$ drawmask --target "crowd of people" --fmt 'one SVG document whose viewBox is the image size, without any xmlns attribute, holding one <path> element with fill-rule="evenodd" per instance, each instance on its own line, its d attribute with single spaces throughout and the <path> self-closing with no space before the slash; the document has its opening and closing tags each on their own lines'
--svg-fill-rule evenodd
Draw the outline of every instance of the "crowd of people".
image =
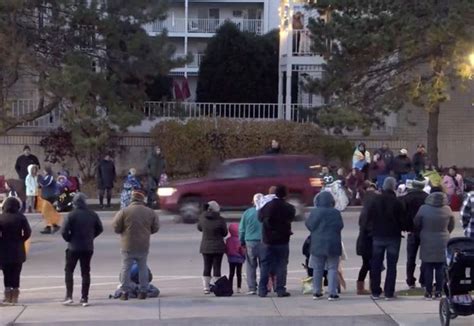
<svg viewBox="0 0 474 326">
<path fill-rule="evenodd" d="M 354 168 L 347 177 L 340 169 L 335 177 L 325 167 L 322 176 L 326 184 L 340 178 L 348 184 L 363 184 L 364 194 L 357 198 L 362 202 L 356 251 L 363 259 L 357 282 L 357 295 L 370 294 L 373 300 L 395 298 L 395 287 L 402 234 L 407 236 L 406 283 L 412 289 L 418 282 L 425 290 L 425 299 L 439 298 L 441 294 L 444 252 L 456 221 L 451 205 L 455 196 L 461 196 L 462 180 L 453 167 L 443 178 L 427 163 L 420 145 L 416 163 L 408 170 L 397 170 L 393 156 L 387 146 L 383 146 L 372 162 L 370 154 L 361 144 L 354 154 Z M 224 254 L 228 256 L 230 285 L 233 289 L 233 278 L 237 278 L 237 292 L 242 292 L 242 269 L 245 262 L 249 295 L 265 297 L 273 290 L 279 298 L 291 296 L 286 287 L 290 240 L 292 235 L 292 223 L 295 219 L 295 208 L 287 202 L 288 190 L 283 184 L 270 187 L 268 195 L 255 194 L 252 207 L 244 212 L 239 224 L 227 224 L 221 215 L 219 203 L 212 201 L 207 203 L 196 227 L 202 234 L 200 249 L 203 259 L 203 292 L 209 294 L 221 278 L 221 267 Z M 138 269 L 138 299 L 146 299 L 150 280 L 147 264 L 151 235 L 159 231 L 159 220 L 155 211 L 146 204 L 147 195 L 136 178 L 136 171 L 131 170 L 127 178 L 127 203 L 116 213 L 113 223 L 114 231 L 121 236 L 122 267 L 120 275 L 120 300 L 128 300 L 131 289 L 131 269 L 134 264 Z M 343 280 L 340 276 L 341 260 L 344 255 L 342 232 L 344 222 L 333 195 L 324 188 L 314 199 L 314 206 L 305 222 L 310 235 L 305 244 L 308 250 L 308 269 L 312 270 L 312 284 L 313 300 L 324 297 L 323 280 L 327 276 L 328 300 L 337 301 Z M 81 268 L 82 284 L 81 305 L 88 306 L 90 281 L 90 264 L 94 251 L 94 239 L 104 231 L 98 215 L 88 207 L 85 195 L 77 191 L 72 199 L 73 209 L 67 216 L 61 228 L 61 235 L 67 243 L 65 262 L 66 295 L 63 303 L 67 305 L 73 302 L 73 274 L 78 261 Z M 18 303 L 21 270 L 26 258 L 25 243 L 31 235 L 31 229 L 22 211 L 24 203 L 16 196 L 10 196 L 4 203 L 0 217 L 0 264 L 4 273 L 5 303 Z M 22 164 L 18 164 L 28 190 L 28 210 L 35 201 L 41 200 L 51 205 L 57 184 L 50 168 L 46 166 L 41 174 L 37 174 L 40 165 L 31 158 L 23 163 L 28 165 L 25 175 Z M 474 193 L 469 193 L 461 208 L 461 222 L 466 237 L 474 238 Z M 101 178 L 101 201 L 113 187 L 115 170 L 107 155 L 99 166 Z M 164 160 L 160 162 L 161 152 L 157 147 L 147 167 L 157 172 L 149 176 L 155 180 L 148 182 L 157 187 L 163 180 Z M 385 167 L 382 174 L 378 174 L 372 183 L 370 176 L 372 164 L 381 161 Z M 422 261 L 418 280 L 415 275 L 418 250 Z M 50 230 L 59 231 L 59 225 L 51 221 Z M 370 273 L 370 288 L 365 289 L 365 279 Z M 386 276 L 383 289 L 381 275 L 385 268 Z M 407 153 L 404 149 L 399 156 L 402 163 Z M 399 191 L 403 182 L 406 189 Z M 272 148 L 280 148 L 276 142 Z M 257 268 L 261 276 L 257 280 Z"/>
</svg>

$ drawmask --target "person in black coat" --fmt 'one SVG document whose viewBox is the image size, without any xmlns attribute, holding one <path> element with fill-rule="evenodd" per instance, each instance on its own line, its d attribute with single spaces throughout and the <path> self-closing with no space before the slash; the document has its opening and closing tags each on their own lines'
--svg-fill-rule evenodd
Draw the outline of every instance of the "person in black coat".
<svg viewBox="0 0 474 326">
<path fill-rule="evenodd" d="M 417 146 L 417 150 L 413 157 L 412 161 L 413 165 L 414 171 L 417 177 L 421 175 L 425 170 L 426 163 L 428 163 L 426 151 L 425 147 L 422 143 Z"/>
<path fill-rule="evenodd" d="M 408 152 L 406 149 L 402 149 L 401 148 L 400 153 L 397 157 L 396 156 L 393 162 L 393 170 L 398 182 L 399 181 L 402 180 L 405 175 L 409 174 L 412 170 L 412 164 L 411 160 L 408 156 Z"/>
<path fill-rule="evenodd" d="M 273 139 L 271 143 L 271 147 L 270 148 L 266 150 L 266 154 L 271 155 L 277 154 L 281 154 L 281 148 L 279 142 L 277 140 Z"/>
<path fill-rule="evenodd" d="M 26 260 L 25 242 L 31 237 L 31 228 L 25 216 L 20 213 L 21 203 L 17 198 L 10 197 L 5 200 L 2 208 L 3 212 L 0 216 L 0 264 L 2 267 L 4 278 L 4 303 L 18 303 L 20 281 L 20 276 L 23 264 Z"/>
<path fill-rule="evenodd" d="M 366 295 L 371 293 L 365 289 L 365 280 L 367 275 L 370 270 L 370 266 L 372 255 L 372 236 L 371 227 L 367 224 L 368 213 L 368 209 L 377 195 L 377 189 L 376 185 L 366 181 L 365 188 L 365 194 L 363 202 L 363 207 L 359 217 L 359 233 L 356 244 L 356 254 L 362 257 L 362 265 L 358 275 L 357 284 L 357 295 Z"/>
<path fill-rule="evenodd" d="M 101 208 L 103 208 L 104 195 L 106 194 L 107 198 L 107 208 L 111 208 L 111 203 L 112 191 L 114 184 L 116 176 L 116 172 L 114 163 L 111 158 L 111 157 L 108 153 L 99 163 L 97 171 L 97 184 L 99 191 L 99 203 Z"/>
<path fill-rule="evenodd" d="M 88 306 L 88 299 L 90 284 L 90 264 L 94 249 L 94 239 L 103 232 L 103 227 L 100 219 L 98 215 L 87 207 L 86 196 L 81 193 L 77 193 L 73 199 L 74 209 L 68 215 L 62 227 L 62 235 L 65 241 L 69 243 L 66 252 L 66 264 L 65 269 L 66 291 L 66 297 L 64 304 L 68 305 L 73 303 L 72 299 L 73 291 L 73 274 L 78 261 L 80 262 L 82 279 L 82 295 L 80 303 L 84 306 Z"/>
<path fill-rule="evenodd" d="M 38 159 L 35 155 L 31 154 L 31 150 L 29 146 L 25 145 L 23 150 L 23 154 L 18 157 L 15 164 L 15 169 L 17 173 L 20 180 L 24 183 L 27 175 L 28 175 L 28 166 L 31 165 L 37 165 L 39 170 L 40 168 L 40 164 Z"/>
<path fill-rule="evenodd" d="M 425 184 L 423 181 L 415 180 L 412 183 L 412 187 L 405 196 L 401 197 L 400 199 L 404 207 L 406 213 L 408 237 L 407 238 L 407 248 L 406 279 L 407 285 L 411 288 L 415 288 L 415 284 L 417 280 L 414 276 L 414 274 L 416 267 L 417 253 L 420 246 L 420 239 L 419 232 L 416 232 L 414 225 L 414 219 L 420 208 L 424 204 L 428 194 L 423 191 Z M 419 281 L 422 287 L 424 286 L 423 273 L 423 265 L 420 268 L 420 276 Z"/>
<path fill-rule="evenodd" d="M 278 185 L 275 192 L 276 198 L 272 200 L 260 209 L 259 214 L 259 219 L 262 224 L 261 268 L 261 273 L 258 293 L 260 297 L 265 297 L 268 291 L 267 286 L 270 272 L 276 273 L 276 291 L 279 297 L 287 297 L 291 295 L 286 291 L 286 280 L 287 268 L 289 257 L 289 241 L 292 234 L 291 224 L 295 217 L 295 208 L 285 201 L 287 194 L 287 188 L 282 185 Z"/>
<path fill-rule="evenodd" d="M 372 298 L 375 300 L 379 300 L 382 290 L 380 286 L 381 282 L 381 276 L 385 254 L 387 252 L 387 270 L 384 288 L 385 299 L 389 300 L 394 298 L 397 272 L 397 264 L 399 255 L 401 240 L 401 232 L 407 229 L 404 209 L 402 204 L 397 198 L 395 193 L 397 182 L 393 177 L 387 177 L 384 182 L 382 194 L 375 197 L 367 208 L 367 219 L 363 222 L 361 227 L 364 231 L 372 234 L 372 254 L 370 274 Z"/>
</svg>

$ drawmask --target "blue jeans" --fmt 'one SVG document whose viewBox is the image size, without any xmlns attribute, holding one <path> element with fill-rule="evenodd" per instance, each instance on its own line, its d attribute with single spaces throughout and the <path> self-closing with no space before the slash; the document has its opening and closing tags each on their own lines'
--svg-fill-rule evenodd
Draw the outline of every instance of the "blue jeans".
<svg viewBox="0 0 474 326">
<path fill-rule="evenodd" d="M 246 241 L 246 248 L 247 249 L 246 256 L 246 266 L 247 282 L 249 291 L 257 291 L 257 282 L 256 273 L 260 260 L 260 251 L 261 241 Z"/>
<path fill-rule="evenodd" d="M 435 272 L 435 276 L 436 286 L 435 293 L 442 293 L 443 286 L 444 282 L 444 263 L 437 263 L 423 262 L 423 270 L 426 289 L 426 293 L 432 294 L 433 286 L 433 272 Z"/>
<path fill-rule="evenodd" d="M 267 286 L 269 279 L 269 274 L 272 273 L 276 275 L 276 292 L 279 294 L 286 292 L 286 285 L 287 267 L 289 259 L 289 244 L 279 245 L 269 245 L 262 243 L 260 248 L 261 270 L 261 275 L 259 283 L 259 295 L 266 295 L 268 291 Z"/>
<path fill-rule="evenodd" d="M 397 264 L 399 256 L 401 237 L 393 238 L 385 238 L 373 237 L 373 251 L 371 263 L 370 277 L 371 279 L 371 291 L 373 296 L 381 296 L 381 275 L 386 251 L 387 258 L 387 268 L 384 289 L 385 297 L 393 297 L 395 292 L 395 288 L 397 273 Z"/>
<path fill-rule="evenodd" d="M 337 295 L 338 281 L 338 268 L 340 257 L 338 256 L 310 256 L 310 265 L 313 269 L 313 294 L 322 294 L 322 281 L 325 268 L 327 262 L 328 278 L 328 289 L 330 295 Z"/>
<path fill-rule="evenodd" d="M 131 290 L 131 268 L 135 260 L 137 262 L 139 273 L 139 292 L 147 293 L 149 282 L 149 276 L 147 263 L 147 259 L 148 253 L 133 253 L 126 251 L 122 251 L 122 256 L 123 260 L 122 267 L 120 275 L 120 279 L 121 287 L 122 292 L 129 293 Z"/>
</svg>

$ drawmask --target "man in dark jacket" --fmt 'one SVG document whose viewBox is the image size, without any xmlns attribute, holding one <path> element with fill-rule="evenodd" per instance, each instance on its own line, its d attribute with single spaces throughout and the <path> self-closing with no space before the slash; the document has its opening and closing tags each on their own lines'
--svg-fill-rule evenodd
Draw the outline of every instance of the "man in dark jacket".
<svg viewBox="0 0 474 326">
<path fill-rule="evenodd" d="M 394 178 L 390 177 L 385 179 L 383 186 L 383 192 L 371 201 L 367 210 L 367 219 L 363 221 L 361 226 L 367 233 L 372 235 L 373 240 L 371 268 L 370 273 L 372 298 L 375 300 L 379 299 L 381 294 L 381 275 L 385 252 L 387 252 L 387 271 L 384 289 L 386 300 L 393 299 L 395 294 L 395 287 L 397 271 L 397 264 L 399 256 L 401 237 L 401 232 L 406 229 L 406 223 L 404 220 L 404 211 L 403 206 L 396 196 L 395 190 L 397 183 Z"/>
<path fill-rule="evenodd" d="M 114 183 L 116 176 L 116 172 L 114 163 L 111 158 L 111 157 L 108 153 L 104 158 L 104 159 L 99 162 L 97 173 L 97 184 L 99 191 L 99 200 L 100 208 L 103 208 L 104 195 L 106 194 L 107 198 L 107 208 L 110 208 L 111 206 L 112 188 L 113 190 Z"/>
<path fill-rule="evenodd" d="M 374 156 L 378 154 L 378 158 L 384 162 L 385 171 L 380 171 L 381 175 L 382 174 L 388 175 L 392 169 L 393 165 L 394 158 L 394 154 L 390 149 L 387 143 L 384 143 L 381 148 L 374 153 Z"/>
<path fill-rule="evenodd" d="M 152 207 L 155 200 L 158 205 L 159 203 L 159 198 L 157 198 L 156 192 L 160 183 L 161 176 L 165 173 L 166 164 L 165 159 L 161 151 L 160 146 L 155 146 L 154 150 L 148 158 L 147 163 L 148 183 L 147 206 Z"/>
<path fill-rule="evenodd" d="M 270 148 L 266 150 L 266 154 L 272 155 L 275 154 L 281 154 L 281 148 L 279 142 L 277 140 L 273 139 L 271 143 L 271 147 Z"/>
<path fill-rule="evenodd" d="M 94 239 L 103 232 L 103 227 L 100 219 L 98 215 L 87 207 L 85 194 L 77 193 L 73 199 L 74 209 L 68 215 L 62 227 L 62 235 L 65 241 L 69 243 L 66 252 L 65 281 L 66 281 L 66 297 L 63 304 L 68 305 L 73 303 L 72 297 L 73 293 L 73 274 L 78 261 L 80 262 L 82 281 L 82 294 L 80 303 L 84 306 L 88 306 L 88 300 L 90 284 L 90 264 L 94 249 Z"/>
<path fill-rule="evenodd" d="M 35 155 L 31 154 L 31 150 L 29 146 L 25 145 L 23 150 L 23 154 L 17 158 L 15 166 L 15 169 L 18 175 L 19 179 L 20 179 L 24 182 L 28 173 L 28 166 L 33 164 L 38 166 L 38 169 L 40 169 L 40 164 L 38 159 Z"/>
<path fill-rule="evenodd" d="M 412 183 L 412 188 L 408 190 L 408 193 L 400 199 L 404 207 L 406 214 L 408 236 L 407 237 L 407 250 L 406 277 L 407 285 L 411 288 L 415 288 L 416 278 L 413 276 L 416 268 L 417 252 L 420 245 L 420 240 L 419 233 L 415 232 L 413 224 L 414 219 L 420 207 L 424 204 L 428 194 L 423 191 L 425 185 L 423 181 L 414 180 Z M 424 285 L 423 278 L 423 272 L 422 270 L 423 266 L 420 267 L 420 276 L 419 281 L 422 286 Z"/>
<path fill-rule="evenodd" d="M 394 159 L 393 168 L 394 173 L 398 181 L 402 180 L 404 176 L 408 175 L 412 170 L 412 164 L 411 160 L 408 156 L 408 151 L 405 149 L 401 149 L 399 155 Z"/>
<path fill-rule="evenodd" d="M 421 175 L 425 169 L 426 162 L 427 160 L 427 156 L 425 147 L 422 143 L 417 146 L 417 150 L 413 157 L 412 161 L 413 165 L 414 171 L 417 176 Z"/>
<path fill-rule="evenodd" d="M 287 194 L 287 188 L 282 185 L 278 185 L 275 192 L 276 198 L 271 201 L 259 210 L 259 219 L 262 223 L 262 233 L 261 260 L 261 275 L 259 283 L 259 296 L 264 298 L 267 294 L 267 286 L 270 272 L 276 273 L 276 291 L 279 297 L 286 297 L 291 295 L 286 290 L 286 274 L 289 257 L 289 241 L 292 234 L 291 228 L 291 224 L 295 217 L 295 208 L 285 201 Z"/>
</svg>

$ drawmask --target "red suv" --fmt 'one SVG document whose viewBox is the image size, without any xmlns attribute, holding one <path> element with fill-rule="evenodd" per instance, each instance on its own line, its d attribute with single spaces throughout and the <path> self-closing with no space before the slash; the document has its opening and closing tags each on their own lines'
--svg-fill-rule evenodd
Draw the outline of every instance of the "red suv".
<svg viewBox="0 0 474 326">
<path fill-rule="evenodd" d="M 313 204 L 313 198 L 320 190 L 323 182 L 318 178 L 321 166 L 317 157 L 306 155 L 267 155 L 255 157 L 228 160 L 222 163 L 205 178 L 177 181 L 169 186 L 158 189 L 161 209 L 174 213 L 179 213 L 183 221 L 195 222 L 201 212 L 202 204 L 212 200 L 217 201 L 224 210 L 241 210 L 252 206 L 252 199 L 255 193 L 267 194 L 270 187 L 279 184 L 287 185 L 289 193 L 288 201 L 296 207 L 298 217 L 302 218 L 304 211 L 304 206 Z"/>
</svg>

